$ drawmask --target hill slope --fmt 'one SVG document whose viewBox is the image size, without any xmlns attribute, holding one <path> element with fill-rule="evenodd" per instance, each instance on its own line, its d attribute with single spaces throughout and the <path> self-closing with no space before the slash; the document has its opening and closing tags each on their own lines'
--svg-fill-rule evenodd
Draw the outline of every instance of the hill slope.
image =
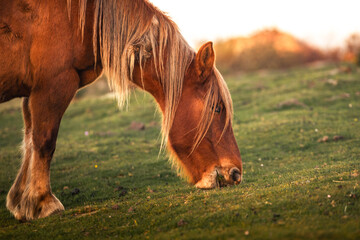
<svg viewBox="0 0 360 240">
<path fill-rule="evenodd" d="M 218 42 L 215 45 L 217 56 L 217 62 L 220 68 L 228 70 L 251 70 L 264 69 L 285 68 L 306 63 L 309 62 L 322 59 L 322 54 L 319 50 L 312 47 L 304 42 L 297 39 L 289 34 L 279 31 L 275 29 L 259 31 L 248 38 L 243 37 L 235 38 Z"/>
</svg>

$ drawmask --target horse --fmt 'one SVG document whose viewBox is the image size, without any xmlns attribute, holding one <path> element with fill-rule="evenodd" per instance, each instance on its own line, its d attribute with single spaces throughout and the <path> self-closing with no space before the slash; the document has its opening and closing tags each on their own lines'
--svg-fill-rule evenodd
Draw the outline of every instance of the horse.
<svg viewBox="0 0 360 240">
<path fill-rule="evenodd" d="M 191 48 L 181 34 L 176 24 L 164 13 L 147 0 L 80 0 L 76 1 L 0 0 L 0 103 L 18 97 L 23 98 L 22 105 L 24 128 L 22 164 L 15 180 L 7 196 L 6 206 L 16 219 L 27 221 L 48 216 L 54 213 L 64 211 L 64 207 L 51 191 L 50 178 L 50 164 L 55 151 L 58 132 L 62 116 L 78 90 L 92 83 L 103 73 L 107 76 L 110 88 L 116 93 L 119 106 L 127 104 L 131 89 L 136 87 L 148 92 L 154 97 L 162 114 L 161 149 L 167 148 L 179 166 L 188 177 L 190 183 L 201 189 L 212 189 L 220 186 L 240 184 L 243 174 L 242 161 L 232 128 L 233 106 L 229 90 L 222 76 L 216 67 L 213 43 L 209 42 L 200 47 L 197 52 Z"/>
</svg>

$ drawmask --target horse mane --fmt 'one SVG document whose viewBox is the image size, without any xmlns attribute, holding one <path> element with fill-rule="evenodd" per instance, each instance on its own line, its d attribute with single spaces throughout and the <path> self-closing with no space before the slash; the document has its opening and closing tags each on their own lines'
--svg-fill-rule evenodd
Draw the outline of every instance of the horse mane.
<svg viewBox="0 0 360 240">
<path fill-rule="evenodd" d="M 136 59 L 139 63 L 141 72 L 147 58 L 153 57 L 156 71 L 161 83 L 165 97 L 165 109 L 163 117 L 161 150 L 165 148 L 178 104 L 181 97 L 184 78 L 187 69 L 193 60 L 195 55 L 194 51 L 184 39 L 175 23 L 166 15 L 146 0 L 94 0 L 93 47 L 95 61 L 100 57 L 104 73 L 107 77 L 110 88 L 115 92 L 120 108 L 128 102 L 130 90 L 132 85 L 132 73 Z M 193 149 L 199 145 L 209 128 L 214 115 L 214 105 L 221 101 L 223 102 L 226 110 L 226 123 L 224 131 L 231 121 L 232 115 L 232 105 L 229 91 L 220 73 L 214 68 L 216 79 L 212 79 L 205 101 L 206 101 L 201 120 L 198 127 Z M 79 26 L 82 37 L 84 33 L 85 19 L 87 8 L 87 0 L 79 0 Z M 72 0 L 67 0 L 69 19 Z M 100 48 L 100 56 L 97 56 L 98 50 Z"/>
</svg>

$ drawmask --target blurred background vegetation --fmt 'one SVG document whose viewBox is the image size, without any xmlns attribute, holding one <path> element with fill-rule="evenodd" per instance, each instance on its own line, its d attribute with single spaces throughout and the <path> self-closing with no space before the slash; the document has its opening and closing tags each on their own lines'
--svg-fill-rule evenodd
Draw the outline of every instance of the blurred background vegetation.
<svg viewBox="0 0 360 240">
<path fill-rule="evenodd" d="M 360 65 L 360 33 L 352 33 L 347 39 L 345 43 L 341 46 L 329 49 L 321 49 L 313 46 L 302 40 L 298 39 L 291 35 L 274 28 L 270 29 L 266 29 L 256 32 L 248 37 L 240 37 L 223 40 L 215 43 L 215 47 L 217 55 L 217 66 L 224 72 L 252 71 L 266 69 L 285 69 L 296 66 L 317 62 L 345 62 Z"/>
</svg>

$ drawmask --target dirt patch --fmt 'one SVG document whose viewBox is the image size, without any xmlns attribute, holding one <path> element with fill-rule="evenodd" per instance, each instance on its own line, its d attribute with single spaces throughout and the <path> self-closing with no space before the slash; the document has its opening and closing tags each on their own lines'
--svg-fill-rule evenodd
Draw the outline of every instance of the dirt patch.
<svg viewBox="0 0 360 240">
<path fill-rule="evenodd" d="M 334 135 L 332 139 L 328 136 L 324 136 L 316 141 L 320 143 L 334 141 L 339 141 L 344 139 L 344 137 L 339 135 Z"/>
<path fill-rule="evenodd" d="M 282 109 L 280 108 L 284 108 L 295 107 L 293 106 L 297 107 L 299 106 L 305 108 L 310 108 L 307 105 L 301 102 L 297 99 L 290 99 L 279 103 L 277 106 L 277 108 Z"/>
<path fill-rule="evenodd" d="M 145 124 L 141 122 L 139 122 L 133 121 L 128 128 L 130 130 L 141 131 L 145 130 Z"/>
<path fill-rule="evenodd" d="M 342 93 L 342 94 L 334 96 L 325 100 L 329 101 L 335 101 L 337 100 L 350 98 L 350 94 L 348 93 Z"/>
</svg>

